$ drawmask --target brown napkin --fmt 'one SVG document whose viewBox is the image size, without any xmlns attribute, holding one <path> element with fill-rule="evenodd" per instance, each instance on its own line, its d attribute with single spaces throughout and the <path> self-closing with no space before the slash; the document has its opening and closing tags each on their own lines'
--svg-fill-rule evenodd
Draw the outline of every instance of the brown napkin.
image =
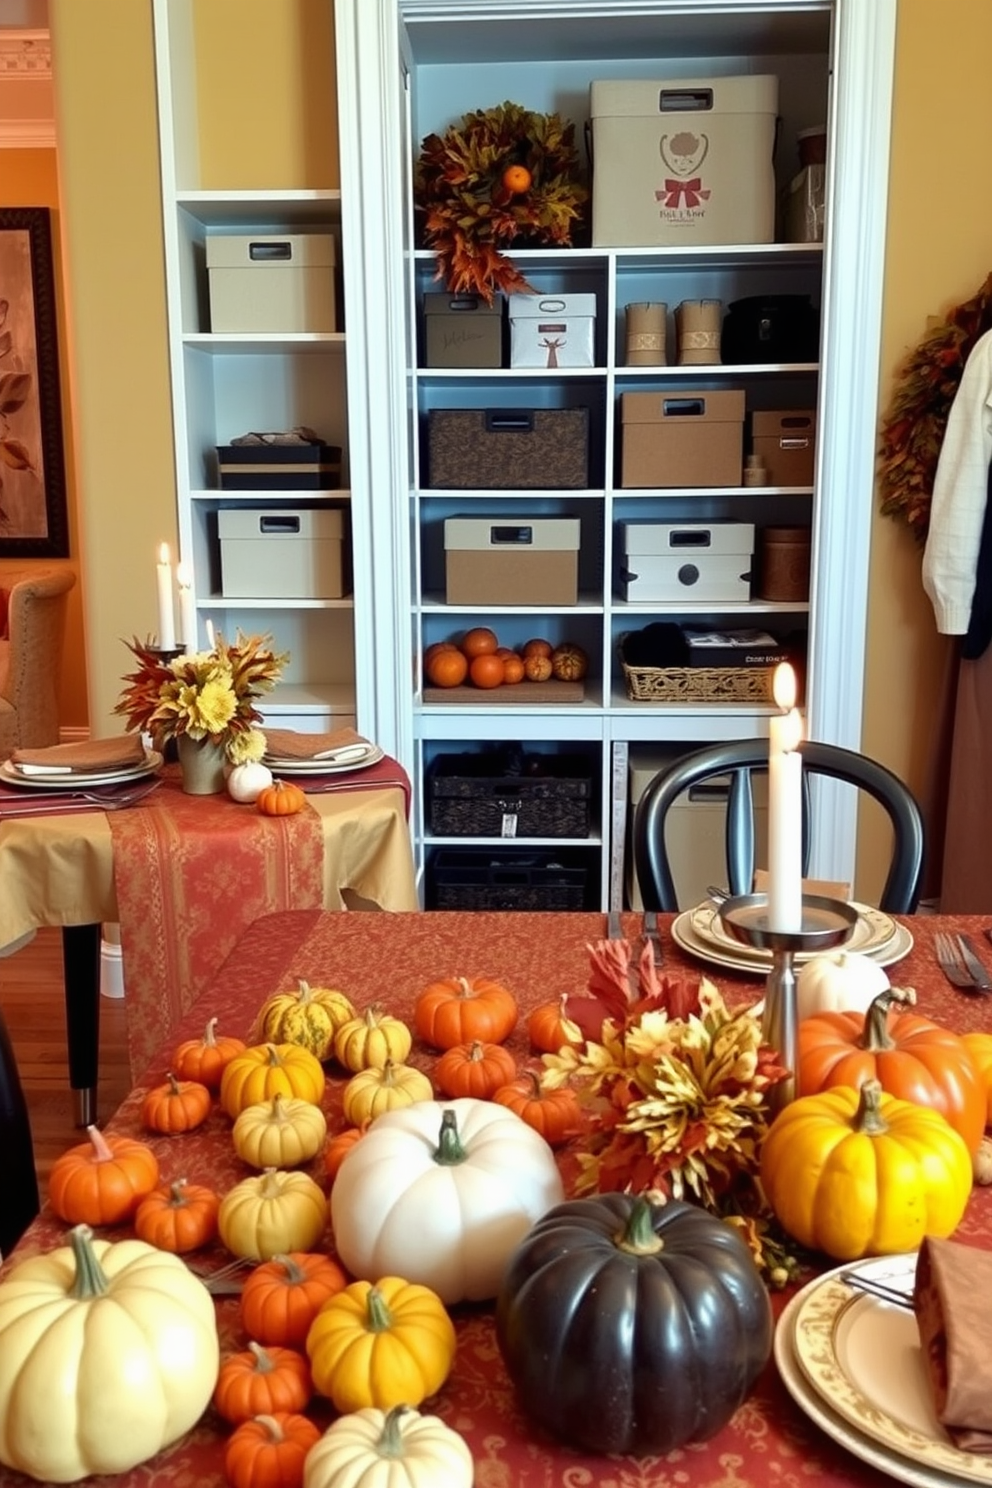
<svg viewBox="0 0 992 1488">
<path fill-rule="evenodd" d="M 11 763 L 26 774 L 55 775 L 123 770 L 140 765 L 146 756 L 140 735 L 132 734 L 121 737 L 89 740 L 40 748 L 15 748 L 10 757 Z"/>
<path fill-rule="evenodd" d="M 914 1309 L 937 1416 L 959 1450 L 992 1455 L 992 1254 L 966 1244 L 929 1237 L 923 1241 L 918 1255 L 914 1291 Z"/>
<path fill-rule="evenodd" d="M 334 763 L 337 750 L 354 749 L 359 746 L 367 749 L 370 741 L 349 726 L 323 733 L 304 733 L 293 730 L 265 727 L 264 731 L 266 740 L 266 756 L 273 759 L 306 761 L 327 756 L 328 763 Z"/>
</svg>

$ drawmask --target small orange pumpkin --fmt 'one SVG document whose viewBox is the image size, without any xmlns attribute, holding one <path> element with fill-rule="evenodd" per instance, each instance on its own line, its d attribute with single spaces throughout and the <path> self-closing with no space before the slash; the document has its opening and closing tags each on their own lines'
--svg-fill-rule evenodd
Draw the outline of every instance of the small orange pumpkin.
<svg viewBox="0 0 992 1488">
<path fill-rule="evenodd" d="M 114 1225 L 132 1217 L 141 1200 L 156 1187 L 159 1180 L 158 1161 L 152 1149 L 144 1143 L 123 1136 L 105 1135 L 94 1125 L 87 1128 L 88 1140 L 67 1150 L 54 1162 L 49 1179 L 49 1200 L 56 1215 L 69 1224 Z"/>
<path fill-rule="evenodd" d="M 218 1091 L 226 1062 L 246 1048 L 244 1040 L 229 1036 L 218 1037 L 216 1033 L 217 1017 L 211 1017 L 201 1038 L 185 1041 L 179 1044 L 173 1054 L 172 1069 L 180 1079 L 199 1081 L 211 1091 Z"/>
<path fill-rule="evenodd" d="M 321 1437 L 321 1429 L 303 1414 L 288 1412 L 277 1412 L 272 1414 L 262 1413 L 236 1427 L 227 1442 L 224 1455 L 224 1471 L 231 1488 L 264 1488 L 268 1485 L 276 1485 L 280 1488 L 302 1488 L 306 1455 Z"/>
<path fill-rule="evenodd" d="M 364 1134 L 369 1123 L 365 1122 L 361 1125 L 346 1127 L 328 1140 L 324 1149 L 324 1166 L 326 1176 L 333 1182 L 345 1158 Z"/>
<path fill-rule="evenodd" d="M 568 1010 L 568 993 L 563 993 L 557 1002 L 544 1003 L 533 1009 L 528 1018 L 527 1026 L 529 1039 L 532 1047 L 539 1052 L 556 1053 L 565 1045 L 580 1048 L 585 1044 L 585 1040 L 578 1025 L 573 1021 Z"/>
<path fill-rule="evenodd" d="M 151 1130 L 168 1135 L 193 1131 L 203 1123 L 211 1110 L 211 1094 L 206 1086 L 196 1081 L 179 1081 L 170 1071 L 165 1082 L 148 1091 L 142 1103 L 142 1121 Z"/>
<path fill-rule="evenodd" d="M 277 779 L 270 786 L 263 788 L 256 800 L 256 808 L 261 814 L 269 816 L 286 816 L 295 814 L 302 810 L 306 804 L 306 796 L 302 789 L 293 782 Z"/>
<path fill-rule="evenodd" d="M 309 1252 L 292 1252 L 276 1256 L 254 1267 L 243 1284 L 240 1297 L 241 1320 L 249 1336 L 266 1345 L 276 1345 L 302 1349 L 311 1323 L 326 1300 L 345 1288 L 349 1280 L 342 1268 L 326 1254 Z"/>
<path fill-rule="evenodd" d="M 261 1414 L 303 1411 L 313 1393 L 309 1362 L 305 1355 L 280 1345 L 266 1349 L 256 1341 L 251 1341 L 247 1349 L 228 1356 L 220 1366 L 213 1397 L 213 1405 L 225 1419 L 235 1425 Z"/>
<path fill-rule="evenodd" d="M 491 1100 L 512 1110 L 553 1147 L 559 1146 L 577 1134 L 582 1124 L 581 1108 L 575 1091 L 568 1086 L 557 1089 L 542 1089 L 539 1075 L 533 1070 L 527 1069 L 515 1079 L 495 1091 Z"/>
<path fill-rule="evenodd" d="M 215 1191 L 203 1185 L 189 1185 L 184 1176 L 170 1184 L 155 1189 L 141 1201 L 134 1217 L 134 1228 L 138 1238 L 160 1249 L 177 1254 L 183 1254 L 209 1243 L 216 1236 L 219 1196 Z"/>
<path fill-rule="evenodd" d="M 458 1045 L 444 1053 L 438 1061 L 435 1070 L 436 1083 L 442 1093 L 452 1098 L 469 1097 L 484 1100 L 490 1099 L 496 1090 L 512 1081 L 517 1073 L 513 1055 L 500 1044 L 484 1042 L 478 1039 L 465 1044 Z"/>
<path fill-rule="evenodd" d="M 445 979 L 429 984 L 418 996 L 415 1007 L 414 1024 L 418 1036 L 433 1047 L 445 1050 L 474 1039 L 501 1044 L 512 1031 L 518 1019 L 518 1005 L 512 993 L 501 983 L 483 977 L 469 978 L 460 976 Z"/>
</svg>

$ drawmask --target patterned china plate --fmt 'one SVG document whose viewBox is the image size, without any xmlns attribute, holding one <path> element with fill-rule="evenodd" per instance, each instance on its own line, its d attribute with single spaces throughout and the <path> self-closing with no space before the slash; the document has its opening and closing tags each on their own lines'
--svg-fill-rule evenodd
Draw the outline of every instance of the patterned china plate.
<svg viewBox="0 0 992 1488">
<path fill-rule="evenodd" d="M 23 775 L 7 760 L 0 762 L 0 778 L 4 783 L 25 788 L 69 793 L 78 788 L 115 784 L 139 780 L 157 770 L 164 763 L 162 754 L 146 748 L 144 761 L 123 769 L 86 772 L 74 772 L 55 775 Z"/>
<path fill-rule="evenodd" d="M 732 942 L 726 947 L 713 940 L 704 940 L 697 935 L 691 923 L 693 911 L 685 911 L 674 919 L 671 929 L 672 939 L 684 950 L 695 958 L 722 968 L 746 972 L 756 976 L 762 976 L 771 967 L 771 952 L 759 951 Z M 883 967 L 897 962 L 907 955 L 913 945 L 913 934 L 904 926 L 896 923 L 894 938 L 880 950 L 863 952 Z M 799 953 L 794 960 L 800 966 L 812 953 Z"/>
<path fill-rule="evenodd" d="M 844 950 L 874 955 L 889 946 L 896 936 L 897 922 L 889 915 L 874 907 L 856 902 L 852 905 L 859 912 L 851 937 L 843 945 Z M 733 937 L 724 926 L 717 907 L 708 901 L 692 909 L 692 927 L 698 941 L 713 943 L 725 951 L 763 960 L 768 960 L 768 953 L 744 945 Z"/>
<path fill-rule="evenodd" d="M 933 1467 L 962 1481 L 992 1485 L 992 1457 L 957 1449 L 936 1418 L 913 1311 L 852 1290 L 834 1270 L 807 1288 L 794 1317 L 792 1342 L 796 1360 L 810 1385 L 828 1405 L 859 1433 L 904 1458 Z M 861 1264 L 876 1273 L 882 1265 L 896 1286 L 910 1286 L 916 1263 L 916 1252 Z"/>
</svg>

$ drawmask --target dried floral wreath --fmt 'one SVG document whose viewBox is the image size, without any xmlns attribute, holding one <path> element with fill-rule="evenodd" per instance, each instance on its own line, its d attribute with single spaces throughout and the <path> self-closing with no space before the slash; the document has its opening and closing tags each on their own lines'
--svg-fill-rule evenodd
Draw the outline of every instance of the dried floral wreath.
<svg viewBox="0 0 992 1488">
<path fill-rule="evenodd" d="M 424 242 L 438 255 L 437 275 L 452 293 L 478 292 L 491 304 L 496 291 L 526 292 L 532 289 L 518 268 L 500 250 L 519 240 L 570 247 L 572 226 L 578 220 L 589 193 L 578 177 L 578 159 L 574 144 L 574 125 L 557 114 L 540 114 L 508 101 L 496 107 L 464 114 L 460 125 L 425 137 L 414 171 L 415 208 L 424 214 Z"/>
<path fill-rule="evenodd" d="M 931 498 L 938 460 L 948 417 L 968 356 L 979 337 L 992 327 L 992 274 L 973 297 L 951 311 L 945 320 L 931 323 L 919 345 L 908 355 L 897 376 L 896 389 L 881 428 L 878 475 L 882 513 L 907 522 L 920 544 L 927 538 Z"/>
</svg>

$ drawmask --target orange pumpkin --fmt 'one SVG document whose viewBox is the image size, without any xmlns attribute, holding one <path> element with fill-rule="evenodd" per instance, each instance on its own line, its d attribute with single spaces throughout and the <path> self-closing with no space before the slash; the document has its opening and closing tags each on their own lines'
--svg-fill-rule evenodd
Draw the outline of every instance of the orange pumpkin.
<svg viewBox="0 0 992 1488">
<path fill-rule="evenodd" d="M 181 1079 L 198 1081 L 215 1093 L 219 1088 L 222 1074 L 227 1063 L 235 1055 L 244 1051 L 246 1044 L 242 1039 L 229 1036 L 217 1037 L 216 1032 L 217 1018 L 213 1017 L 208 1021 L 202 1038 L 181 1042 L 174 1052 L 172 1063 L 173 1072 Z"/>
<path fill-rule="evenodd" d="M 345 1128 L 327 1141 L 324 1150 L 324 1166 L 326 1176 L 333 1182 L 345 1158 L 362 1136 L 367 1128 L 367 1122 L 359 1126 L 353 1126 Z"/>
<path fill-rule="evenodd" d="M 474 1039 L 501 1044 L 512 1031 L 517 1021 L 518 1009 L 515 998 L 501 983 L 485 978 L 452 977 L 430 984 L 421 992 L 416 1001 L 414 1023 L 418 1036 L 434 1047 L 445 1050 Z"/>
<path fill-rule="evenodd" d="M 247 1349 L 228 1356 L 220 1366 L 213 1397 L 213 1405 L 227 1421 L 236 1424 L 261 1414 L 303 1411 L 313 1393 L 309 1362 L 305 1355 L 295 1350 L 277 1346 L 266 1349 L 253 1340 Z"/>
<path fill-rule="evenodd" d="M 992 1034 L 980 1032 L 973 1032 L 962 1035 L 962 1039 L 972 1059 L 986 1094 L 986 1125 L 992 1125 Z"/>
<path fill-rule="evenodd" d="M 986 1093 L 966 1045 L 958 1035 L 911 1011 L 900 1010 L 889 1019 L 891 1005 L 904 1009 L 916 1003 L 913 989 L 890 988 L 877 995 L 865 1014 L 850 1011 L 821 1013 L 799 1021 L 799 1094 L 808 1096 L 839 1085 L 860 1089 L 866 1080 L 877 1079 L 886 1093 L 939 1111 L 959 1133 L 973 1154 L 985 1130 Z"/>
<path fill-rule="evenodd" d="M 212 1241 L 217 1233 L 217 1215 L 220 1201 L 217 1193 L 204 1185 L 189 1185 L 185 1177 L 170 1184 L 156 1188 L 140 1202 L 134 1217 L 134 1228 L 138 1238 L 160 1249 L 178 1254 L 194 1250 Z"/>
<path fill-rule="evenodd" d="M 511 1081 L 516 1076 L 516 1065 L 512 1055 L 500 1044 L 484 1042 L 477 1039 L 467 1043 L 458 1045 L 446 1051 L 438 1061 L 435 1070 L 435 1081 L 442 1093 L 452 1098 L 465 1096 L 488 1101 L 497 1089 Z"/>
<path fill-rule="evenodd" d="M 192 1131 L 203 1123 L 211 1110 L 211 1094 L 206 1086 L 196 1081 L 179 1081 L 169 1072 L 166 1082 L 149 1090 L 142 1103 L 142 1121 L 151 1130 L 168 1135 Z"/>
<path fill-rule="evenodd" d="M 563 993 L 558 1001 L 541 1004 L 532 1011 L 528 1018 L 527 1028 L 531 1046 L 539 1052 L 555 1053 L 567 1044 L 580 1049 L 584 1044 L 585 1040 L 578 1026 L 572 1019 L 568 1009 L 568 993 Z"/>
<path fill-rule="evenodd" d="M 293 782 L 277 779 L 261 791 L 256 800 L 256 808 L 261 814 L 269 816 L 286 816 L 295 814 L 302 810 L 306 804 L 306 796 L 302 789 Z"/>
<path fill-rule="evenodd" d="M 232 1488 L 298 1488 L 302 1488 L 306 1455 L 321 1437 L 320 1428 L 302 1414 L 287 1412 L 277 1412 L 273 1414 L 262 1414 L 237 1426 L 226 1444 L 224 1458 L 225 1477 Z"/>
<path fill-rule="evenodd" d="M 577 1134 L 582 1124 L 581 1108 L 575 1091 L 569 1087 L 546 1090 L 542 1088 L 539 1075 L 534 1070 L 525 1070 L 521 1075 L 495 1091 L 492 1100 L 509 1108 L 545 1139 L 551 1147 L 559 1146 Z"/>
<path fill-rule="evenodd" d="M 145 1144 L 123 1136 L 105 1135 L 93 1125 L 87 1128 L 89 1141 L 66 1150 L 54 1163 L 49 1177 L 49 1201 L 57 1217 L 70 1224 L 113 1225 L 131 1218 L 141 1200 L 156 1187 L 159 1177 L 158 1161 L 152 1149 Z"/>
<path fill-rule="evenodd" d="M 241 1320 L 248 1335 L 262 1343 L 302 1349 L 311 1323 L 325 1301 L 348 1285 L 348 1278 L 340 1266 L 327 1255 L 309 1252 L 292 1252 L 277 1256 L 256 1266 L 243 1283 L 240 1298 Z"/>
</svg>

